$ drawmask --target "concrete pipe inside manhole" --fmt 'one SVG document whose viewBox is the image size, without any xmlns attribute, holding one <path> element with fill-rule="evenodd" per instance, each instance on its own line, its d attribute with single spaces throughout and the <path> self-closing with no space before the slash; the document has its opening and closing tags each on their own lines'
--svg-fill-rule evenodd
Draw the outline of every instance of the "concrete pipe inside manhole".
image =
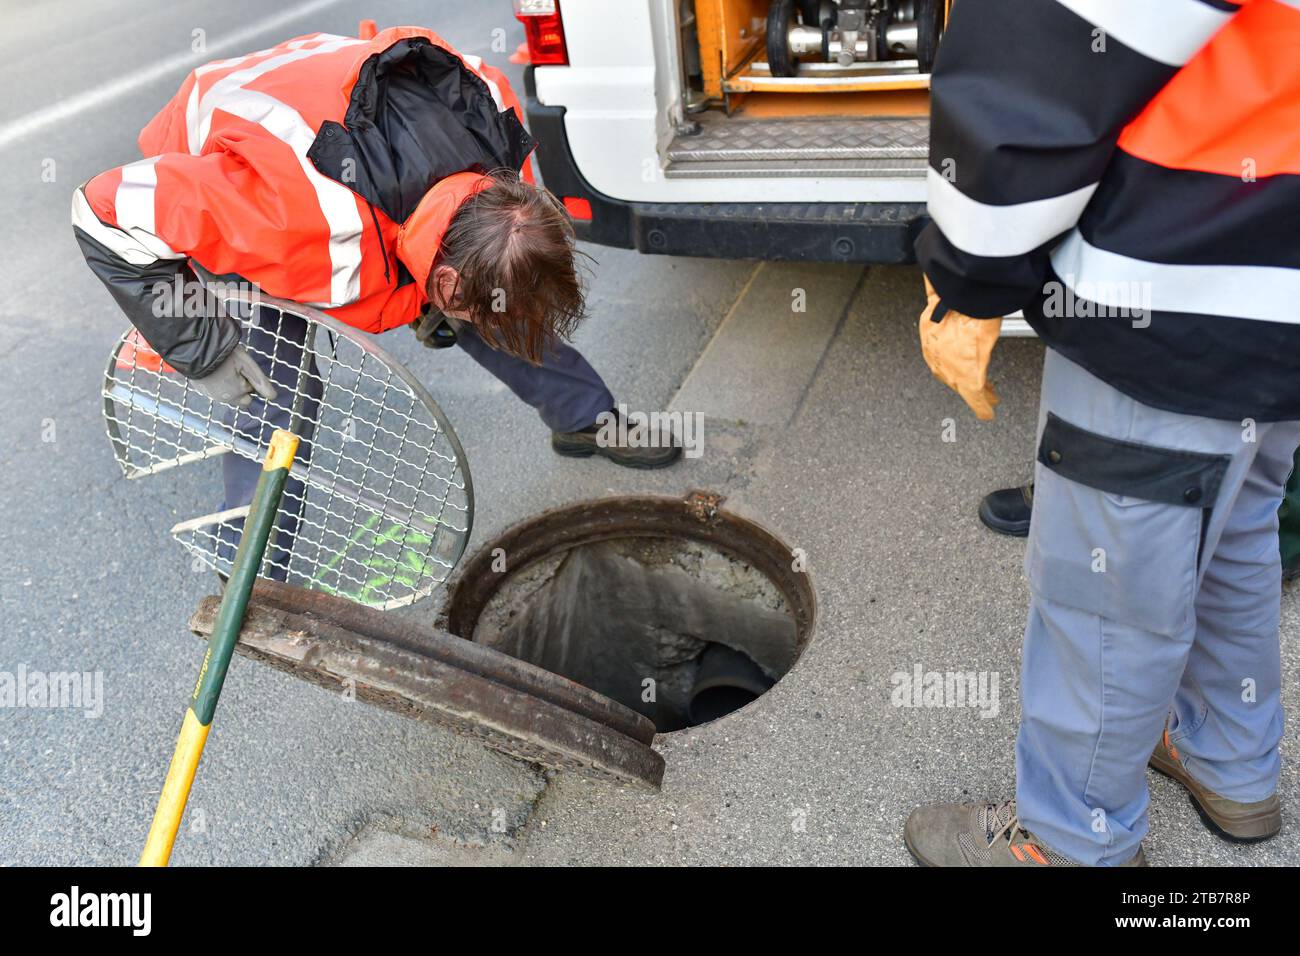
<svg viewBox="0 0 1300 956">
<path fill-rule="evenodd" d="M 756 700 L 790 669 L 812 636 L 816 603 L 811 583 L 789 547 L 765 529 L 722 508 L 718 496 L 697 491 L 684 498 L 644 496 L 599 499 L 549 511 L 509 529 L 462 564 L 441 615 L 440 626 L 451 632 L 571 679 L 648 716 L 661 734 L 718 719 Z"/>
</svg>

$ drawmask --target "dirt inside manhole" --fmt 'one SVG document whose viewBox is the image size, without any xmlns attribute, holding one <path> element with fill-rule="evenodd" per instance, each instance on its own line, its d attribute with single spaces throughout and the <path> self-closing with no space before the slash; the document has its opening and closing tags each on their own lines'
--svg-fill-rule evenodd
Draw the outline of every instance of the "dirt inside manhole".
<svg viewBox="0 0 1300 956">
<path fill-rule="evenodd" d="M 500 569 L 489 586 L 455 587 L 449 603 L 452 632 L 576 681 L 649 717 L 661 734 L 718 719 L 756 700 L 792 667 L 811 631 L 812 592 L 804 574 L 791 571 L 791 552 L 763 530 L 731 515 L 713 517 L 706 523 L 688 510 L 668 523 L 690 534 L 655 533 L 654 509 L 635 508 L 586 534 L 558 522 L 542 522 L 529 530 L 543 543 L 524 552 L 518 568 L 508 567 L 529 535 L 506 535 L 496 550 L 510 570 Z M 631 531 L 627 537 L 615 535 L 611 528 Z M 483 547 L 483 555 L 493 552 L 495 542 Z M 679 499 L 651 499 L 678 504 Z"/>
</svg>

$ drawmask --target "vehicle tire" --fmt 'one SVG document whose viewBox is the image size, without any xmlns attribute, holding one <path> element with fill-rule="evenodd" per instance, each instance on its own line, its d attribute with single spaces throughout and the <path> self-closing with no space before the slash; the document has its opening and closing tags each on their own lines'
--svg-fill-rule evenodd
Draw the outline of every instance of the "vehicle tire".
<svg viewBox="0 0 1300 956">
<path fill-rule="evenodd" d="M 798 0 L 798 5 L 801 15 L 801 22 L 806 25 L 815 26 L 819 26 L 818 16 L 820 4 L 820 0 Z"/>
<path fill-rule="evenodd" d="M 917 42 L 917 51 L 918 69 L 921 74 L 928 74 L 932 72 L 943 26 L 943 0 L 916 0 Z"/>
<path fill-rule="evenodd" d="M 766 48 L 769 67 L 772 75 L 778 77 L 792 77 L 797 74 L 798 61 L 789 51 L 788 34 L 789 27 L 794 18 L 795 0 L 772 0 L 768 12 L 766 28 Z"/>
</svg>

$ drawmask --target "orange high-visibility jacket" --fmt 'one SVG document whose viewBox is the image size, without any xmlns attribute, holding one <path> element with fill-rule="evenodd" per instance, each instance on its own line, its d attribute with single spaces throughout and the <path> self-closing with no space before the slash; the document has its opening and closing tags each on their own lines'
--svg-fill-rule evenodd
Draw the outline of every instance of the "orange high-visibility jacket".
<svg viewBox="0 0 1300 956">
<path fill-rule="evenodd" d="M 918 259 L 947 306 L 981 318 L 1022 310 L 1045 343 L 1140 402 L 1179 412 L 1223 419 L 1300 420 L 1300 0 L 956 0 L 932 78 L 932 120 L 928 207 L 932 220 L 917 240 Z"/>
<path fill-rule="evenodd" d="M 534 144 L 524 129 L 518 102 L 501 72 L 457 51 L 430 30 L 400 26 L 366 39 L 315 33 L 261 51 L 196 68 L 138 138 L 144 159 L 101 174 L 79 188 L 73 198 L 72 223 L 86 259 L 151 345 L 176 369 L 199 378 L 225 359 L 239 338 L 236 324 L 226 316 L 154 316 L 157 282 L 173 282 L 191 260 L 213 275 L 238 276 L 274 296 L 317 306 L 363 331 L 379 332 L 415 319 L 423 298 L 395 250 L 398 229 L 432 186 L 452 173 L 523 167 Z"/>
</svg>

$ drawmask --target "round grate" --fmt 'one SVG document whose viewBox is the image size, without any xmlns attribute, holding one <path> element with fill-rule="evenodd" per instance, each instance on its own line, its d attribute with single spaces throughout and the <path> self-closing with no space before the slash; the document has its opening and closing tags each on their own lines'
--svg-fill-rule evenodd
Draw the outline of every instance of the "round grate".
<svg viewBox="0 0 1300 956">
<path fill-rule="evenodd" d="M 268 402 L 256 396 L 246 410 L 210 400 L 161 359 L 133 328 L 123 334 L 110 355 L 102 392 L 106 427 L 116 458 L 128 479 L 148 475 L 199 460 L 232 456 L 245 462 L 223 461 L 227 474 L 261 463 L 275 427 L 287 427 L 302 439 L 259 575 L 347 598 L 370 607 L 389 609 L 414 602 L 447 579 L 463 553 L 472 527 L 474 491 L 462 447 L 438 405 L 405 368 L 361 333 L 308 306 L 232 290 L 219 295 L 225 312 L 241 323 L 242 343 L 276 381 L 277 398 Z M 172 535 L 201 562 L 224 574 L 230 570 L 248 506 L 236 505 L 174 526 Z"/>
</svg>

